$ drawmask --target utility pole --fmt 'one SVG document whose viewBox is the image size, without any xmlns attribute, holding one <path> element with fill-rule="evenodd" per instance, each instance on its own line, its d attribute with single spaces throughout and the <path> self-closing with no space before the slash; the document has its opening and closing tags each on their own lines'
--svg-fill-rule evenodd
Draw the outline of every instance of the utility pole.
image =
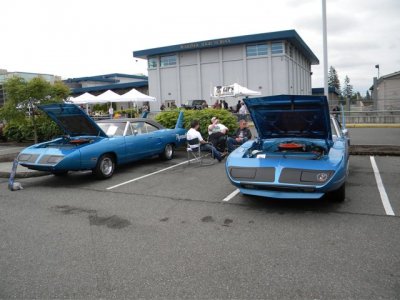
<svg viewBox="0 0 400 300">
<path fill-rule="evenodd" d="M 323 48 L 324 64 L 323 68 L 324 74 L 324 92 L 325 96 L 328 98 L 328 102 L 329 104 L 329 100 L 328 79 L 328 62 L 327 41 L 327 28 L 326 7 L 326 0 L 322 0 L 322 6 L 323 26 Z"/>
</svg>

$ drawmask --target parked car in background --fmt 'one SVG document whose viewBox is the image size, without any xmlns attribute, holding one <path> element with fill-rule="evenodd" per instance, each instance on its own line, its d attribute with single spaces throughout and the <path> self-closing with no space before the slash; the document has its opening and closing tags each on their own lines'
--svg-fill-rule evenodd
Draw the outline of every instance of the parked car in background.
<svg viewBox="0 0 400 300">
<path fill-rule="evenodd" d="M 247 142 L 232 152 L 226 163 L 226 169 L 227 175 L 232 184 L 239 188 L 241 193 L 252 195 L 277 198 L 321 198 L 324 194 L 329 193 L 334 201 L 343 201 L 345 197 L 345 182 L 348 176 L 349 144 L 349 136 L 344 124 L 340 125 L 335 117 L 330 115 L 327 99 L 323 96 L 307 96 L 281 95 L 277 96 L 244 99 L 258 133 L 258 138 Z"/>
<path fill-rule="evenodd" d="M 207 102 L 204 100 L 189 100 L 184 103 L 186 104 L 182 104 L 182 107 L 186 109 L 196 109 L 201 110 L 199 109 L 207 108 L 208 106 Z"/>
<path fill-rule="evenodd" d="M 180 113 L 174 129 L 167 129 L 155 121 L 143 118 L 121 119 L 107 119 L 96 122 L 92 119 L 80 108 L 73 104 L 51 104 L 38 107 L 55 121 L 66 135 L 47 142 L 37 144 L 29 147 L 20 152 L 17 159 L 19 164 L 33 170 L 47 171 L 57 175 L 64 175 L 71 171 L 91 170 L 97 178 L 104 179 L 112 176 L 117 165 L 124 164 L 144 158 L 157 155 L 166 160 L 172 159 L 175 148 L 186 143 L 186 131 L 183 127 L 183 113 Z"/>
</svg>

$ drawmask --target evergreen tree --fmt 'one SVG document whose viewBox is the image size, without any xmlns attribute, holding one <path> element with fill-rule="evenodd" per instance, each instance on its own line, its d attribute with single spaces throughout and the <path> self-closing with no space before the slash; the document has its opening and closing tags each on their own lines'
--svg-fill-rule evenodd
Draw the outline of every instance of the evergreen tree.
<svg viewBox="0 0 400 300">
<path fill-rule="evenodd" d="M 328 87 L 330 88 L 334 88 L 338 90 L 340 92 L 341 90 L 339 78 L 336 69 L 332 66 L 331 65 L 328 74 Z"/>
<path fill-rule="evenodd" d="M 371 100 L 371 97 L 369 92 L 367 89 L 366 93 L 365 100 L 369 100 L 367 101 Z"/>
<path fill-rule="evenodd" d="M 350 80 L 347 74 L 344 80 L 342 92 L 343 97 L 347 99 L 351 99 L 351 98 L 353 94 L 353 87 L 350 83 Z"/>
</svg>

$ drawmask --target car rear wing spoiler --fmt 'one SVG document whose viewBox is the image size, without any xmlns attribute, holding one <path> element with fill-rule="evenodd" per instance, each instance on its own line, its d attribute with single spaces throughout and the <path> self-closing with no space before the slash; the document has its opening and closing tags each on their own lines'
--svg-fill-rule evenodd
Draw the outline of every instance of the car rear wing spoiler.
<svg viewBox="0 0 400 300">
<path fill-rule="evenodd" d="M 184 125 L 184 115 L 183 111 L 180 111 L 176 124 L 175 129 L 181 128 L 185 128 L 183 127 Z"/>
</svg>

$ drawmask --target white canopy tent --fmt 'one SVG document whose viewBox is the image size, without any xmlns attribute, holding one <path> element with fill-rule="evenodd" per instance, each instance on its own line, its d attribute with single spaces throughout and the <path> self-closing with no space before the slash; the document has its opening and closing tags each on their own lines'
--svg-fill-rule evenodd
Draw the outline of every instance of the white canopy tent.
<svg viewBox="0 0 400 300">
<path fill-rule="evenodd" d="M 146 95 L 134 89 L 129 90 L 126 94 L 120 95 L 110 90 L 108 90 L 97 96 L 95 96 L 87 92 L 77 97 L 69 97 L 68 101 L 69 101 L 77 105 L 86 105 L 86 112 L 88 113 L 89 109 L 89 105 L 95 104 L 114 103 L 125 103 L 146 102 L 155 102 L 156 98 Z"/>
<path fill-rule="evenodd" d="M 260 95 L 262 94 L 260 92 L 251 90 L 236 83 L 233 83 L 235 84 L 224 86 L 218 86 L 214 87 L 213 92 L 213 97 L 219 98 L 230 97 L 244 97 Z"/>
<path fill-rule="evenodd" d="M 122 101 L 117 101 L 120 102 L 155 102 L 156 100 L 156 98 L 151 96 L 146 95 L 140 92 L 133 88 L 134 89 L 132 89 L 126 93 L 120 96 Z"/>
<path fill-rule="evenodd" d="M 70 96 L 69 101 L 71 101 L 75 104 L 86 104 L 97 103 L 95 102 L 97 98 L 97 97 L 87 92 L 79 96 L 74 98 L 75 97 L 71 97 Z"/>
<path fill-rule="evenodd" d="M 92 104 L 112 102 L 155 102 L 156 98 L 144 94 L 134 89 L 129 90 L 126 94 L 120 95 L 110 90 L 108 90 L 97 96 L 95 96 L 87 92 L 77 97 L 69 97 L 68 101 L 70 101 L 76 104 Z"/>
<path fill-rule="evenodd" d="M 110 90 L 108 90 L 95 97 L 96 98 L 96 102 L 94 103 L 99 103 L 116 102 L 122 102 L 121 99 L 121 95 L 118 94 Z"/>
</svg>

